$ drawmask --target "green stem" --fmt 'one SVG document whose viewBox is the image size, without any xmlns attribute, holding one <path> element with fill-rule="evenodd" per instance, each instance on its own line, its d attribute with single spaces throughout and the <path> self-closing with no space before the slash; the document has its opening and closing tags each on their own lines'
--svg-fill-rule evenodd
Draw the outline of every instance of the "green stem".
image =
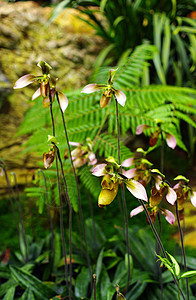
<svg viewBox="0 0 196 300">
<path fill-rule="evenodd" d="M 130 251 L 129 246 L 128 229 L 128 223 L 127 210 L 125 196 L 124 184 L 123 183 L 122 194 L 123 205 L 125 220 L 125 231 L 126 249 L 128 257 L 128 278 L 127 287 L 129 286 L 130 280 L 130 256 L 129 258 Z M 116 98 L 115 96 L 116 112 L 117 130 L 117 137 L 118 155 L 118 161 L 119 165 L 121 165 L 120 152 L 120 133 L 119 118 L 118 107 L 118 103 Z M 121 174 L 122 172 L 122 167 L 121 169 Z"/>
<path fill-rule="evenodd" d="M 182 229 L 180 224 L 180 220 L 178 210 L 178 203 L 176 199 L 175 204 L 176 212 L 178 227 L 180 235 L 181 243 L 182 255 L 184 263 L 184 268 L 186 273 L 187 272 L 186 257 L 184 244 L 183 235 Z M 187 295 L 187 299 L 189 300 L 189 287 L 188 278 L 186 278 L 186 285 Z"/>
</svg>

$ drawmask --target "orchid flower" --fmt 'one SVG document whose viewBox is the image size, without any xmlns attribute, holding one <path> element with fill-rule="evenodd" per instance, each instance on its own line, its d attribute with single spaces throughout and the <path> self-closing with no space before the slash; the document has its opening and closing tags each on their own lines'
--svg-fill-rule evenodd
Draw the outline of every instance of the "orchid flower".
<svg viewBox="0 0 196 300">
<path fill-rule="evenodd" d="M 92 146 L 92 142 L 88 137 L 86 140 L 86 144 L 82 144 L 77 142 L 69 142 L 69 144 L 77 147 L 73 150 L 72 150 L 71 154 L 73 162 L 75 168 L 78 168 L 86 164 L 87 163 L 90 165 L 94 165 L 98 162 L 97 161 L 95 154 L 93 153 Z"/>
<path fill-rule="evenodd" d="M 120 173 L 121 166 L 117 163 L 113 157 L 108 157 L 110 158 L 106 159 L 106 163 L 95 165 L 91 170 L 92 174 L 99 177 L 103 176 L 103 178 L 101 183 L 102 189 L 100 195 L 99 194 L 98 205 L 99 207 L 103 207 L 110 204 L 115 198 L 117 194 L 119 184 L 125 183 L 127 188 L 132 194 L 135 197 L 141 199 L 145 201 L 148 201 L 146 191 L 142 184 L 132 179 L 127 179 L 124 175 Z M 122 165 L 129 165 L 130 162 L 131 164 L 131 158 L 129 161 L 127 160 L 122 163 Z"/>
<path fill-rule="evenodd" d="M 57 93 L 56 88 L 56 80 L 58 80 L 51 75 L 50 76 L 50 71 L 52 68 L 49 64 L 44 61 L 41 61 L 36 65 L 41 68 L 42 72 L 42 75 L 34 76 L 36 75 L 28 74 L 23 76 L 17 80 L 14 86 L 14 89 L 17 89 L 25 87 L 35 82 L 37 82 L 40 86 L 32 96 L 32 100 L 34 100 L 40 96 L 44 97 L 43 98 L 43 106 L 46 108 L 50 106 L 50 95 L 53 103 L 56 93 Z M 58 92 L 58 97 L 60 106 L 63 113 L 66 109 L 68 105 L 68 100 L 66 96 L 61 92 Z"/>
<path fill-rule="evenodd" d="M 45 168 L 47 169 L 51 167 L 54 161 L 56 154 L 57 150 L 58 149 L 54 146 L 59 143 L 58 142 L 54 136 L 48 135 L 48 143 L 49 143 L 53 145 L 49 148 L 49 152 L 48 153 L 44 152 L 43 157 L 43 163 Z"/>
<path fill-rule="evenodd" d="M 196 206 L 196 191 L 193 191 L 191 187 L 189 186 L 188 185 L 189 180 L 185 177 L 181 175 L 180 175 L 173 179 L 180 181 L 174 186 L 173 190 L 174 189 L 177 195 L 178 206 L 178 210 L 182 220 L 184 216 L 184 209 L 186 201 L 191 201 L 192 204 L 195 208 Z"/>
<path fill-rule="evenodd" d="M 115 95 L 114 96 L 119 104 L 123 106 L 124 106 L 126 101 L 126 97 L 124 93 L 122 91 L 118 90 L 113 87 L 113 79 L 116 73 L 117 69 L 116 70 L 112 69 L 110 69 L 110 73 L 109 77 L 108 82 L 107 84 L 89 84 L 84 87 L 81 92 L 82 93 L 84 93 L 89 94 L 97 91 L 104 90 L 101 98 L 100 103 L 101 108 L 104 108 L 109 102 L 113 95 Z"/>
<path fill-rule="evenodd" d="M 161 121 L 157 122 L 157 127 L 155 131 L 151 136 L 149 143 L 151 147 L 155 146 L 157 142 L 160 135 L 162 135 L 162 133 L 164 133 L 166 137 L 166 141 L 168 146 L 173 149 L 176 147 L 176 138 L 172 135 L 161 128 Z M 136 131 L 136 135 L 142 134 L 145 129 L 151 128 L 151 126 L 144 124 L 137 126 Z"/>
<path fill-rule="evenodd" d="M 160 208 L 157 206 L 153 206 L 153 207 L 147 204 L 146 203 L 146 208 L 150 211 L 149 214 L 152 221 L 153 222 L 154 222 L 159 211 L 164 216 L 167 221 L 168 222 L 172 225 L 173 225 L 175 221 L 175 217 L 173 213 L 170 211 L 166 209 Z M 130 212 L 130 216 L 131 218 L 136 215 L 143 211 L 144 209 L 142 205 L 134 209 Z"/>
</svg>

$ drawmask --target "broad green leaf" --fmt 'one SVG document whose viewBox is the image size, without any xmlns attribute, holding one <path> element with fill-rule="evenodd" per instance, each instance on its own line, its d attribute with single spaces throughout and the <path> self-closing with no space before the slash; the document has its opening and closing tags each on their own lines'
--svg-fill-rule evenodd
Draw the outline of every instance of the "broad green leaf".
<svg viewBox="0 0 196 300">
<path fill-rule="evenodd" d="M 21 286 L 24 286 L 31 289 L 38 297 L 43 299 L 44 300 L 48 300 L 48 298 L 51 298 L 55 293 L 52 289 L 45 284 L 34 276 L 27 272 L 17 267 L 11 266 L 10 265 L 10 269 L 13 277 L 16 281 L 18 281 Z"/>
<path fill-rule="evenodd" d="M 90 282 L 89 272 L 88 268 L 83 267 L 81 271 L 77 277 L 76 279 L 75 286 L 75 296 L 80 298 L 83 297 L 87 297 L 88 286 Z"/>
<path fill-rule="evenodd" d="M 14 300 L 15 288 L 15 286 L 13 286 L 9 289 L 8 290 L 5 295 L 3 299 L 4 300 Z"/>
</svg>

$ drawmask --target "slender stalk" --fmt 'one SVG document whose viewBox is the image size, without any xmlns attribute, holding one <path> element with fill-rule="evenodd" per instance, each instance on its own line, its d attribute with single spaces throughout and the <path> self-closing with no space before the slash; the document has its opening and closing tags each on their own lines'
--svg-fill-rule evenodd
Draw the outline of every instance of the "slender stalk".
<svg viewBox="0 0 196 300">
<path fill-rule="evenodd" d="M 153 224 L 147 209 L 142 200 L 138 199 L 138 200 L 143 207 L 145 212 L 150 225 L 153 232 L 157 241 L 162 252 L 164 257 L 167 258 L 167 256 L 165 250 L 158 234 Z M 184 295 L 180 287 L 179 286 L 177 281 L 174 275 L 171 272 L 171 274 L 176 285 L 179 289 L 182 296 L 183 300 L 186 300 Z"/>
<path fill-rule="evenodd" d="M 67 258 L 65 242 L 64 226 L 63 223 L 63 213 L 62 206 L 63 208 L 62 201 L 61 193 L 60 182 L 58 166 L 58 159 L 56 156 L 56 168 L 57 176 L 58 190 L 60 202 L 60 227 L 62 243 L 64 261 L 64 267 L 66 282 L 66 287 L 68 295 L 69 293 L 69 288 L 68 271 Z"/>
<path fill-rule="evenodd" d="M 55 237 L 54 231 L 54 227 L 52 218 L 51 213 L 50 204 L 49 206 L 48 190 L 46 178 L 45 173 L 44 174 L 43 170 L 39 170 L 38 173 L 41 173 L 43 177 L 44 181 L 45 188 L 46 192 L 46 196 L 48 208 L 49 220 L 50 224 L 51 236 L 51 252 L 54 259 L 54 235 Z"/>
<path fill-rule="evenodd" d="M 126 249 L 128 257 L 128 278 L 127 287 L 129 286 L 130 280 L 130 256 L 129 258 L 130 251 L 129 246 L 128 229 L 128 223 L 127 210 L 125 196 L 124 184 L 123 183 L 122 193 L 123 207 L 125 218 L 125 231 Z M 117 137 L 118 155 L 118 161 L 119 165 L 121 165 L 120 152 L 120 133 L 119 118 L 118 107 L 118 103 L 116 98 L 115 96 L 116 112 L 117 130 Z M 121 174 L 122 172 L 122 167 L 121 169 Z"/>
<path fill-rule="evenodd" d="M 69 196 L 68 192 L 67 183 L 65 177 L 64 171 L 63 169 L 63 165 L 60 154 L 59 148 L 55 145 L 55 146 L 57 150 L 57 156 L 60 164 L 62 176 L 63 176 L 63 180 L 65 187 L 65 193 L 69 208 L 69 237 L 70 255 L 70 263 L 69 261 L 70 269 L 70 297 L 72 297 L 72 207 Z"/>
<path fill-rule="evenodd" d="M 162 271 L 160 267 L 160 263 L 158 263 L 159 273 L 160 279 L 161 295 L 161 300 L 163 299 L 163 288 L 162 275 Z M 158 212 L 158 218 L 159 230 L 158 234 L 161 240 L 161 229 L 162 231 L 161 219 L 160 212 Z M 160 249 L 159 245 L 156 241 L 157 250 L 157 254 L 159 255 Z"/>
<path fill-rule="evenodd" d="M 176 199 L 175 204 L 176 212 L 178 227 L 180 235 L 181 242 L 182 258 L 183 256 L 184 266 L 185 272 L 187 272 L 186 258 L 185 249 L 184 245 L 183 234 L 181 226 L 180 221 L 178 210 L 178 203 Z M 187 299 L 189 300 L 189 287 L 188 278 L 186 278 L 186 285 L 187 295 Z"/>
<path fill-rule="evenodd" d="M 23 215 L 22 211 L 22 207 L 21 202 L 20 195 L 17 182 L 16 175 L 14 171 L 13 174 L 15 183 L 17 196 L 18 200 L 18 208 L 20 219 L 21 228 L 22 232 L 23 239 L 25 247 L 25 262 L 27 262 L 28 256 L 27 243 L 25 231 L 24 226 Z"/>
<path fill-rule="evenodd" d="M 89 274 L 91 282 L 91 288 L 93 284 L 92 281 L 92 275 L 90 258 L 88 248 L 86 234 L 85 226 L 84 221 L 82 210 L 81 199 L 80 195 L 78 179 L 75 168 L 74 166 L 72 157 L 71 152 L 67 130 L 64 115 L 62 109 L 61 110 L 59 99 L 58 92 L 56 92 L 56 95 L 59 106 L 60 109 L 63 122 L 65 136 L 66 138 L 68 149 L 69 154 L 73 171 L 76 184 L 78 198 L 79 208 L 79 213 L 82 225 L 84 237 L 86 252 L 87 263 L 88 263 Z"/>
</svg>

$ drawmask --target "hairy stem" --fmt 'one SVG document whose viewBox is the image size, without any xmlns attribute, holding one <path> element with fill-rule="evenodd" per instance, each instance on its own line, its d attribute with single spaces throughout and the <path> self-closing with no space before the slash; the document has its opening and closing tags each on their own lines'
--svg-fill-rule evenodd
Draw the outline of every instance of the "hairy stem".
<svg viewBox="0 0 196 300">
<path fill-rule="evenodd" d="M 129 246 L 128 229 L 128 223 L 127 210 L 125 196 L 124 184 L 123 183 L 122 193 L 123 207 L 125 219 L 125 231 L 126 249 L 128 257 L 128 278 L 127 287 L 129 286 L 130 280 L 130 256 L 129 258 L 130 251 Z M 117 137 L 118 155 L 118 161 L 119 165 L 121 165 L 120 152 L 120 133 L 119 118 L 118 107 L 118 103 L 116 98 L 115 96 L 116 112 L 117 130 Z M 121 174 L 122 172 L 122 167 L 121 169 Z"/>
<path fill-rule="evenodd" d="M 185 272 L 187 272 L 186 257 L 184 245 L 183 234 L 181 226 L 180 221 L 178 210 L 178 203 L 176 199 L 175 204 L 176 212 L 178 227 L 180 235 L 181 243 L 181 247 L 182 255 L 184 263 L 184 268 Z M 189 300 L 189 287 L 188 278 L 186 278 L 186 285 L 187 295 L 187 299 Z"/>
<path fill-rule="evenodd" d="M 91 282 L 91 287 L 92 285 L 92 275 L 90 259 L 87 242 L 85 226 L 84 221 L 82 209 L 80 193 L 79 188 L 78 178 L 76 172 L 73 162 L 72 156 L 71 154 L 71 150 L 70 146 L 69 141 L 67 130 L 64 115 L 62 109 L 61 110 L 58 93 L 57 91 L 56 95 L 59 106 L 60 109 L 63 122 L 65 136 L 66 138 L 68 149 L 69 154 L 73 171 L 76 184 L 78 199 L 79 209 L 79 213 L 82 225 L 84 237 L 86 252 L 87 263 L 88 263 L 89 274 Z"/>
</svg>

